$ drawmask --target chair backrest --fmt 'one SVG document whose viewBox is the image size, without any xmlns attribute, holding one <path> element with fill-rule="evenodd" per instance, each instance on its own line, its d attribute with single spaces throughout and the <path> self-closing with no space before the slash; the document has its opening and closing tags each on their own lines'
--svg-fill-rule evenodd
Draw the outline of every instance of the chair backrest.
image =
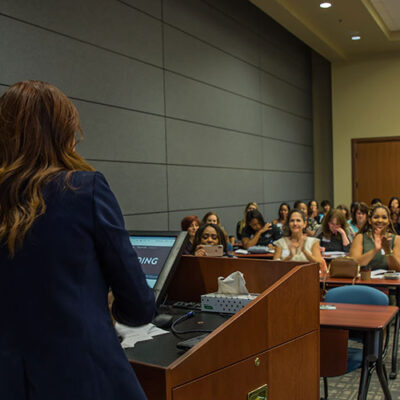
<svg viewBox="0 0 400 400">
<path fill-rule="evenodd" d="M 389 299 L 387 295 L 381 291 L 375 288 L 364 285 L 348 285 L 331 289 L 326 293 L 325 300 L 327 302 L 358 304 L 383 305 L 388 305 Z"/>
</svg>

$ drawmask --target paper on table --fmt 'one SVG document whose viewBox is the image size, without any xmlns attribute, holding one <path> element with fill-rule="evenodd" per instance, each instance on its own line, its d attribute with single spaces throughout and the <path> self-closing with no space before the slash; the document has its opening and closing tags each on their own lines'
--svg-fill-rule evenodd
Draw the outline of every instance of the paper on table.
<svg viewBox="0 0 400 400">
<path fill-rule="evenodd" d="M 234 253 L 241 254 L 248 254 L 248 251 L 244 249 L 238 249 L 234 251 L 236 252 Z"/>
<path fill-rule="evenodd" d="M 150 323 L 142 326 L 136 327 L 131 327 L 121 324 L 117 322 L 115 328 L 119 336 L 123 338 L 121 345 L 124 348 L 130 348 L 134 347 L 137 342 L 148 340 L 152 339 L 154 336 L 164 334 L 169 332 L 164 330 L 163 330 Z"/>
<path fill-rule="evenodd" d="M 378 278 L 382 279 L 384 278 L 384 274 L 387 273 L 387 270 L 383 269 L 379 269 L 371 271 L 371 278 Z"/>
</svg>

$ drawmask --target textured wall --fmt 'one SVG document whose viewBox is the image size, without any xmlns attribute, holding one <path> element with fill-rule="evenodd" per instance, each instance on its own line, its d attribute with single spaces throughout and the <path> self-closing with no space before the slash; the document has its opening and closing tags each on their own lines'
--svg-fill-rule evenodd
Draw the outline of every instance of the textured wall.
<svg viewBox="0 0 400 400">
<path fill-rule="evenodd" d="M 94 166 L 105 174 L 120 203 L 128 229 L 178 229 L 181 217 L 193 213 L 201 216 L 210 209 L 218 213 L 228 231 L 232 233 L 247 201 L 257 201 L 268 218 L 275 217 L 279 202 L 313 198 L 313 166 L 310 52 L 307 47 L 245 0 L 71 0 L 65 3 L 46 0 L 1 0 L 0 8 L 0 93 L 17 80 L 40 79 L 54 83 L 71 98 L 79 109 L 86 140 L 77 148 Z"/>
</svg>

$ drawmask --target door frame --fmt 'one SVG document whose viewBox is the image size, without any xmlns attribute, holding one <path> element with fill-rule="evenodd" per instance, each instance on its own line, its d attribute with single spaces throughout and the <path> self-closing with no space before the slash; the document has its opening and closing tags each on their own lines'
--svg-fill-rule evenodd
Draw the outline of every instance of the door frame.
<svg viewBox="0 0 400 400">
<path fill-rule="evenodd" d="M 352 201 L 354 202 L 356 198 L 356 181 L 357 171 L 356 162 L 355 162 L 357 158 L 356 147 L 358 143 L 378 142 L 399 141 L 400 143 L 400 136 L 391 136 L 389 137 L 379 137 L 361 138 L 357 138 L 351 139 L 351 149 L 352 171 Z"/>
</svg>

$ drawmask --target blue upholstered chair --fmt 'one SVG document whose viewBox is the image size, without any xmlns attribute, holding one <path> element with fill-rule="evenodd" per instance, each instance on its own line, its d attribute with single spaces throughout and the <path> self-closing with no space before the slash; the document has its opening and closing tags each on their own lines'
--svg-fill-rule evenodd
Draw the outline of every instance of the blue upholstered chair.
<svg viewBox="0 0 400 400">
<path fill-rule="evenodd" d="M 343 341 L 337 332 L 338 343 L 334 344 L 332 339 L 325 341 L 321 330 L 321 357 L 329 356 L 329 352 L 333 353 L 333 357 L 347 354 L 347 363 L 343 369 L 338 368 L 337 373 L 333 372 L 335 368 L 323 368 L 324 360 L 321 358 L 321 375 L 324 379 L 324 387 L 325 395 L 324 399 L 328 399 L 328 393 L 327 376 L 339 376 L 344 373 L 348 373 L 360 367 L 362 363 L 362 349 L 348 347 L 347 350 L 342 348 L 347 345 L 347 340 Z M 387 295 L 377 289 L 364 285 L 350 285 L 333 288 L 326 293 L 325 300 L 327 302 L 357 304 L 382 305 L 388 305 L 389 300 Z M 368 376 L 367 385 L 369 385 L 372 374 L 376 364 L 372 362 L 368 370 Z M 389 341 L 387 332 L 385 344 L 386 349 Z M 330 372 L 324 372 L 325 369 Z M 340 364 L 340 359 L 337 363 Z M 386 376 L 386 370 L 384 372 Z"/>
</svg>

